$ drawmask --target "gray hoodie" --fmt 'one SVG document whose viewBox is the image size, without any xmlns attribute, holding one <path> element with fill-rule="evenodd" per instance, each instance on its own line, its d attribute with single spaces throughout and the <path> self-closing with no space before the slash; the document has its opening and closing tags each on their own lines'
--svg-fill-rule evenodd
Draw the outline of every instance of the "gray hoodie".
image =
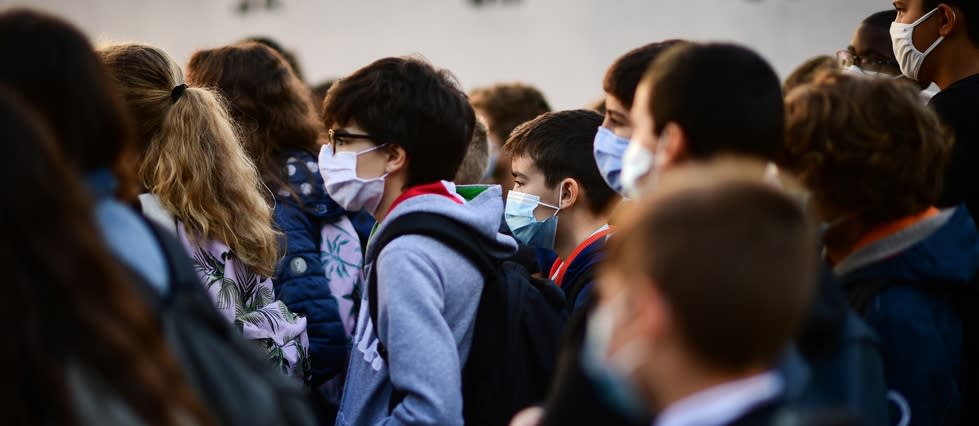
<svg viewBox="0 0 979 426">
<path fill-rule="evenodd" d="M 417 425 L 463 425 L 463 404 L 461 392 L 461 373 L 470 349 L 477 309 L 484 280 L 478 270 L 446 245 L 427 237 L 407 234 L 390 242 L 373 265 L 365 265 L 365 272 L 378 267 L 378 328 L 371 324 L 365 287 L 343 396 L 336 425 L 412 424 Z M 397 204 L 375 231 L 380 232 L 395 219 L 408 213 L 427 212 L 447 215 L 475 229 L 492 256 L 499 259 L 511 257 L 518 246 L 513 238 L 499 233 L 503 211 L 502 191 L 499 186 L 490 187 L 478 193 L 471 187 L 465 187 L 475 195 L 469 202 L 457 194 L 455 185 L 449 182 L 427 185 L 425 193 L 408 198 Z M 392 385 L 406 394 L 402 402 L 389 412 Z M 388 366 L 377 353 L 377 329 L 388 350 Z M 374 258 L 376 248 L 372 242 L 368 244 L 367 259 Z"/>
</svg>

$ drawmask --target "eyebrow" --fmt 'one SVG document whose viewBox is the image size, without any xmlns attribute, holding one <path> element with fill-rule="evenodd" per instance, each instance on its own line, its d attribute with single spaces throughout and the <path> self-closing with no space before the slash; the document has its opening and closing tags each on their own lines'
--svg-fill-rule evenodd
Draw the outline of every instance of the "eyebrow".
<svg viewBox="0 0 979 426">
<path fill-rule="evenodd" d="M 629 115 L 617 111 L 609 110 L 608 109 L 609 114 L 615 118 L 617 118 L 623 120 L 627 120 L 629 119 Z"/>
<path fill-rule="evenodd" d="M 523 174 L 516 171 L 511 171 L 511 175 L 515 178 L 527 179 L 527 176 Z"/>
</svg>

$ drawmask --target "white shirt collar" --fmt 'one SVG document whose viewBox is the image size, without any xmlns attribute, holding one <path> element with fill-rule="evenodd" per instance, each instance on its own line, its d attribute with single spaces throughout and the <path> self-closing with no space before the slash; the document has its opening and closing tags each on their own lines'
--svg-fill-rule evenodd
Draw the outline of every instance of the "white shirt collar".
<svg viewBox="0 0 979 426">
<path fill-rule="evenodd" d="M 782 379 L 772 371 L 739 380 L 718 385 L 689 396 L 671 405 L 659 415 L 655 422 L 655 426 L 715 426 L 729 424 L 748 414 L 751 410 L 777 397 L 783 388 Z"/>
</svg>

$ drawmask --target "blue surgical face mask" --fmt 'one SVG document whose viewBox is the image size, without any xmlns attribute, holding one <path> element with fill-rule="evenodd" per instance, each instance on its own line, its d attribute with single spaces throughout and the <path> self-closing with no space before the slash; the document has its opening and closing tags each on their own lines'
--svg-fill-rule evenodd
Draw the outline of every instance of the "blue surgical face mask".
<svg viewBox="0 0 979 426">
<path fill-rule="evenodd" d="M 594 140 L 593 147 L 593 152 L 597 166 L 602 176 L 611 188 L 617 192 L 622 193 L 623 188 L 620 178 L 623 166 L 623 157 L 625 152 L 629 145 L 630 141 L 618 136 L 610 130 L 604 127 L 599 127 Z"/>
<path fill-rule="evenodd" d="M 512 190 L 507 195 L 504 218 L 507 224 L 516 239 L 526 245 L 553 250 L 557 227 L 559 207 L 540 202 L 539 196 Z M 538 205 L 542 205 L 554 209 L 556 213 L 542 221 L 538 221 L 533 214 Z"/>
<path fill-rule="evenodd" d="M 588 323 L 582 356 L 582 366 L 587 376 L 596 386 L 604 400 L 616 411 L 636 421 L 645 420 L 649 411 L 635 384 L 630 376 L 638 367 L 639 363 L 648 355 L 641 344 L 637 342 L 628 343 L 613 355 L 608 355 L 610 343 L 615 329 L 615 313 L 610 306 L 599 306 L 593 313 Z"/>
</svg>

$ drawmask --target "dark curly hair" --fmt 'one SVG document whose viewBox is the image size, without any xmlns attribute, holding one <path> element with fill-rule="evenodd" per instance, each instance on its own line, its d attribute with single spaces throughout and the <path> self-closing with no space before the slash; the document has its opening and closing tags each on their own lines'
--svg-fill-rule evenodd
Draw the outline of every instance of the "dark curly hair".
<svg viewBox="0 0 979 426">
<path fill-rule="evenodd" d="M 322 118 L 326 128 L 349 125 L 354 122 L 379 141 L 403 147 L 409 160 L 406 187 L 443 180 L 453 180 L 469 147 L 475 125 L 475 114 L 454 76 L 446 69 L 437 69 L 422 59 L 389 57 L 374 62 L 335 83 L 324 100 Z"/>
<path fill-rule="evenodd" d="M 796 89 L 786 97 L 787 134 L 783 152 L 779 155 L 781 165 L 796 172 L 812 193 L 817 207 L 856 212 L 868 226 L 879 225 L 926 209 L 937 201 L 942 189 L 944 171 L 953 143 L 952 135 L 941 123 L 938 117 L 921 102 L 919 90 L 908 84 L 852 76 L 837 72 L 824 75 L 813 83 Z"/>
</svg>

